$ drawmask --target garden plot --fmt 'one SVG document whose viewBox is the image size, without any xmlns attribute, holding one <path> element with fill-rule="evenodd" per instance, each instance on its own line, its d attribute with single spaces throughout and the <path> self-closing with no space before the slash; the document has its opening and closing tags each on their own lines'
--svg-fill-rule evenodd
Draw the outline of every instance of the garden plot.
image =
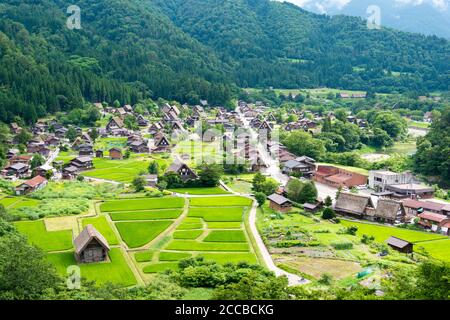
<svg viewBox="0 0 450 320">
<path fill-rule="evenodd" d="M 29 242 L 39 247 L 43 250 L 48 252 L 53 251 L 58 251 L 67 250 L 73 248 L 72 241 L 72 231 L 70 230 L 56 231 L 50 232 L 46 230 L 45 224 L 43 220 L 38 220 L 36 221 L 25 221 L 15 222 L 14 224 L 20 233 L 25 234 L 28 238 Z"/>
<path fill-rule="evenodd" d="M 80 269 L 81 273 L 81 277 L 91 281 L 95 281 L 99 284 L 105 284 L 109 282 L 125 287 L 135 285 L 137 282 L 134 275 L 126 261 L 120 248 L 112 248 L 109 253 L 109 261 L 99 263 L 77 264 L 73 252 L 51 253 L 47 255 L 47 259 L 55 266 L 58 273 L 62 276 L 67 276 L 67 268 L 70 266 L 77 265 Z"/>
</svg>

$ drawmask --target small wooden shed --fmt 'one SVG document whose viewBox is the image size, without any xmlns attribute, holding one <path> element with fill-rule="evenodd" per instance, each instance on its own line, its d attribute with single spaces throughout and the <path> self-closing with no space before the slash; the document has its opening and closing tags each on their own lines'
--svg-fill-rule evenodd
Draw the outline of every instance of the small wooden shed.
<svg viewBox="0 0 450 320">
<path fill-rule="evenodd" d="M 83 230 L 73 241 L 75 248 L 75 256 L 76 260 L 80 263 L 89 263 L 105 261 L 108 259 L 108 253 L 110 249 L 109 245 L 106 239 L 95 229 L 93 225 L 89 224 Z"/>
<path fill-rule="evenodd" d="M 402 253 L 407 253 L 405 254 L 412 253 L 413 253 L 413 243 L 407 241 L 393 236 L 392 236 L 387 240 L 387 244 L 393 249 Z"/>
</svg>

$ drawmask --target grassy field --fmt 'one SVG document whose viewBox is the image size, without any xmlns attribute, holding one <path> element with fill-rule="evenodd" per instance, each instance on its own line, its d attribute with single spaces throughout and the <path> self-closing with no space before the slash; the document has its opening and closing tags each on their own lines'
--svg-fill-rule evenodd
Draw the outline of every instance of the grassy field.
<svg viewBox="0 0 450 320">
<path fill-rule="evenodd" d="M 203 241 L 206 242 L 246 242 L 246 238 L 244 232 L 241 230 L 212 230 L 208 235 Z"/>
<path fill-rule="evenodd" d="M 249 251 L 249 247 L 247 243 L 231 243 L 217 242 L 219 243 L 211 242 L 208 243 L 204 242 L 199 242 L 191 240 L 172 240 L 166 248 L 167 250 L 186 251 L 228 251 L 232 252 Z"/>
<path fill-rule="evenodd" d="M 175 231 L 173 234 L 173 238 L 176 239 L 197 239 L 203 232 L 203 230 L 183 230 L 179 231 Z"/>
<path fill-rule="evenodd" d="M 145 222 L 117 222 L 116 226 L 122 238 L 127 245 L 131 248 L 137 248 L 142 246 L 148 243 L 158 236 L 162 232 L 171 225 L 173 221 L 147 221 Z"/>
<path fill-rule="evenodd" d="M 246 181 L 242 180 L 234 180 L 231 182 L 227 183 L 227 186 L 233 190 L 235 192 L 243 194 L 251 194 L 252 192 L 252 186 L 251 182 Z"/>
<path fill-rule="evenodd" d="M 100 217 L 88 218 L 83 218 L 82 223 L 83 229 L 86 225 L 91 224 L 103 235 L 110 245 L 115 245 L 119 243 L 117 238 L 111 227 L 108 222 L 104 216 L 98 216 Z"/>
<path fill-rule="evenodd" d="M 430 233 L 411 230 L 393 227 L 384 226 L 372 224 L 355 222 L 346 220 L 341 220 L 341 224 L 345 226 L 357 226 L 358 228 L 357 234 L 361 236 L 365 234 L 374 236 L 376 241 L 382 242 L 386 241 L 390 236 L 394 236 L 414 243 L 417 242 L 433 240 L 442 239 L 449 239 L 446 237 L 441 235 Z"/>
<path fill-rule="evenodd" d="M 208 222 L 241 222 L 243 215 L 243 207 L 229 207 L 217 208 L 213 208 L 190 208 L 188 215 L 190 217 L 197 217 L 202 219 Z"/>
<path fill-rule="evenodd" d="M 229 192 L 219 187 L 213 187 L 211 188 L 189 188 L 169 189 L 169 191 L 170 191 L 182 194 L 199 195 L 218 195 L 229 194 Z"/>
<path fill-rule="evenodd" d="M 250 199 L 242 197 L 233 196 L 225 197 L 212 197 L 198 198 L 194 198 L 190 199 L 190 206 L 207 207 L 230 206 L 250 206 L 252 202 Z"/>
<path fill-rule="evenodd" d="M 67 267 L 77 265 L 80 267 L 81 277 L 86 279 L 95 281 L 99 284 L 103 284 L 110 282 L 117 285 L 126 286 L 131 286 L 137 284 L 136 280 L 121 251 L 119 248 L 112 248 L 109 253 L 110 262 L 95 263 L 87 264 L 77 264 L 73 252 L 53 253 L 47 255 L 48 260 L 54 265 L 61 276 L 67 276 Z"/>
<path fill-rule="evenodd" d="M 31 243 L 39 247 L 43 250 L 48 252 L 53 251 L 67 250 L 73 248 L 72 241 L 72 231 L 68 230 L 49 232 L 46 230 L 44 220 L 38 220 L 36 221 L 28 221 L 18 222 L 14 223 L 19 232 L 27 236 L 30 243 Z"/>
<path fill-rule="evenodd" d="M 137 199 L 115 200 L 109 201 L 102 203 L 100 207 L 102 211 L 107 212 L 123 211 L 142 210 L 162 209 L 177 208 L 182 208 L 184 204 L 184 199 L 175 197 L 166 197 L 164 198 L 149 198 Z"/>
<path fill-rule="evenodd" d="M 109 213 L 113 221 L 141 220 L 148 220 L 171 219 L 175 219 L 179 217 L 182 213 L 182 209 L 170 209 L 166 210 L 146 211 L 133 211 L 117 212 L 113 212 Z"/>
</svg>

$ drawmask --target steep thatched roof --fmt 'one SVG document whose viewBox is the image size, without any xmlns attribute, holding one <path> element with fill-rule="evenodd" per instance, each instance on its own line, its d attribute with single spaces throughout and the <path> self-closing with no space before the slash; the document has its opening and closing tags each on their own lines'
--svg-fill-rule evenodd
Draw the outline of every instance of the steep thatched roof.
<svg viewBox="0 0 450 320">
<path fill-rule="evenodd" d="M 402 203 L 398 201 L 389 199 L 379 199 L 375 213 L 376 218 L 377 217 L 382 218 L 390 220 L 395 220 L 397 219 L 397 215 L 400 211 L 403 217 L 405 215 L 405 211 Z"/>
<path fill-rule="evenodd" d="M 93 225 L 89 224 L 82 231 L 74 240 L 73 242 L 75 247 L 75 250 L 76 254 L 80 254 L 92 240 L 95 240 L 103 246 L 106 250 L 110 249 L 109 245 L 106 239 L 95 229 Z"/>
<path fill-rule="evenodd" d="M 341 212 L 353 214 L 362 215 L 365 213 L 366 207 L 374 207 L 370 196 L 355 194 L 351 193 L 341 192 L 336 202 L 335 206 L 335 210 Z"/>
</svg>

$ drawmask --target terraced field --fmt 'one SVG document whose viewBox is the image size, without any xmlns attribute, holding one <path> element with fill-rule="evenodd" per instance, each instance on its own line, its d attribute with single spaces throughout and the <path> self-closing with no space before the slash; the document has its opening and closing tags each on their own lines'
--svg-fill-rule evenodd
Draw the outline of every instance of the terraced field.
<svg viewBox="0 0 450 320">
<path fill-rule="evenodd" d="M 137 252 L 134 257 L 141 267 L 144 274 L 153 273 L 168 269 L 175 271 L 178 267 L 178 261 L 185 258 L 201 256 L 205 259 L 224 263 L 245 261 L 249 263 L 258 263 L 254 248 L 251 244 L 243 224 L 244 214 L 249 208 L 251 200 L 241 197 L 228 196 L 222 197 L 189 198 L 190 207 L 187 215 L 170 235 L 165 243 L 155 250 L 150 255 L 149 251 Z"/>
</svg>

